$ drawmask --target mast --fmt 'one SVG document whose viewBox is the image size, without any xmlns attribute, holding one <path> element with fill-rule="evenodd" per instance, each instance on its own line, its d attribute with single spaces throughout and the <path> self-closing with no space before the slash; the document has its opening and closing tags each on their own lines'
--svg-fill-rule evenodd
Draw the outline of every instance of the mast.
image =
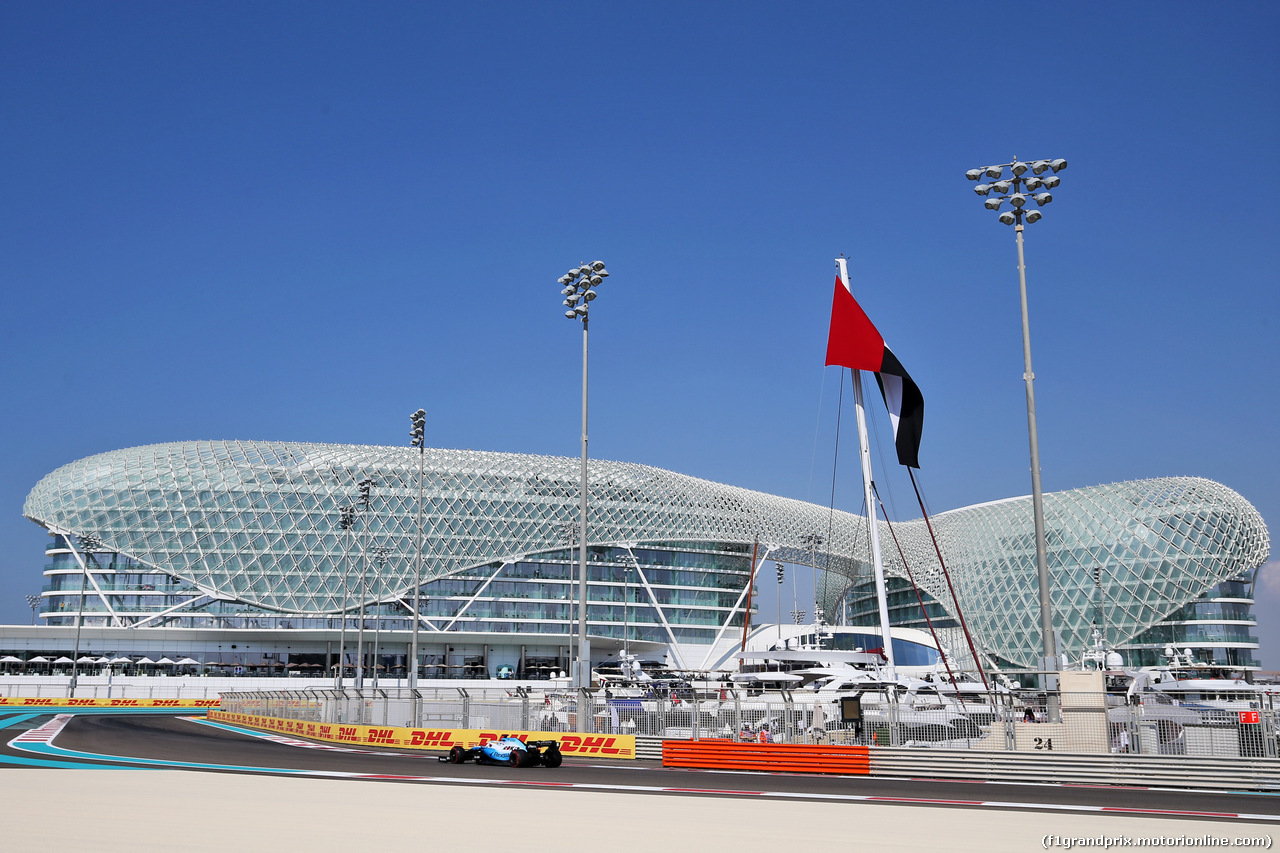
<svg viewBox="0 0 1280 853">
<path fill-rule="evenodd" d="M 876 506 L 873 496 L 873 482 L 868 435 L 866 425 L 864 399 L 860 371 L 851 369 L 853 384 L 861 466 L 864 488 L 864 497 L 869 527 L 869 536 L 882 637 L 883 653 L 887 659 L 887 668 L 890 680 L 896 680 L 897 675 L 893 652 L 891 631 L 889 623 L 885 579 L 879 539 Z M 836 263 L 841 283 L 851 292 L 845 258 L 837 258 Z"/>
</svg>

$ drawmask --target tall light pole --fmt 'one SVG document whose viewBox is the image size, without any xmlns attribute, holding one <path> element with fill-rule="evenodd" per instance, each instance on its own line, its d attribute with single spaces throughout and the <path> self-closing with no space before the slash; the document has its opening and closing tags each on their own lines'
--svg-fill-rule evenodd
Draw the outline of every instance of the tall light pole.
<svg viewBox="0 0 1280 853">
<path fill-rule="evenodd" d="M 574 619 L 572 612 L 572 600 L 574 596 L 575 572 L 575 566 L 573 558 L 573 552 L 579 530 L 578 525 L 573 523 L 564 523 L 556 526 L 567 546 L 569 575 L 568 582 L 570 605 L 570 620 Z M 576 686 L 576 663 L 577 659 L 575 650 L 576 632 L 572 632 L 569 637 L 570 672 L 575 674 L 570 676 Z"/>
<path fill-rule="evenodd" d="M 339 657 L 336 681 L 335 685 L 337 690 L 342 690 L 344 686 L 345 660 L 345 637 L 350 594 L 350 536 L 344 536 L 344 572 L 343 576 L 344 588 L 343 606 L 341 612 Z M 353 528 L 355 516 L 355 508 L 349 505 L 345 505 L 339 508 L 339 529 L 348 532 Z"/>
<path fill-rule="evenodd" d="M 815 532 L 810 532 L 803 535 L 801 539 L 803 545 L 808 549 L 810 556 L 810 567 L 814 572 L 814 603 L 815 623 L 822 623 L 820 616 L 823 612 L 821 603 L 818 599 L 818 581 L 816 561 L 816 550 L 825 542 L 824 537 Z M 819 624 L 817 629 L 821 632 L 821 625 Z"/>
<path fill-rule="evenodd" d="M 775 566 L 778 586 L 777 591 L 777 619 L 778 641 L 782 641 L 781 622 L 781 599 L 785 574 L 785 565 L 781 562 L 775 562 Z"/>
<path fill-rule="evenodd" d="M 1096 609 L 1098 615 L 1098 619 L 1101 624 L 1101 637 L 1105 651 L 1107 647 L 1107 625 L 1105 605 L 1106 605 L 1106 598 L 1102 583 L 1102 574 L 1103 568 L 1101 564 L 1095 564 L 1092 571 L 1093 579 L 1098 598 Z"/>
<path fill-rule="evenodd" d="M 82 568 L 76 624 L 71 676 L 69 684 L 68 698 L 73 698 L 78 682 L 78 660 L 80 656 L 80 646 L 81 630 L 84 618 L 85 587 L 87 583 L 87 565 L 90 560 L 96 561 L 93 556 L 94 552 L 101 550 L 102 542 L 98 537 L 86 534 L 80 537 L 81 548 L 83 555 Z"/>
<path fill-rule="evenodd" d="M 1015 157 L 1011 163 L 968 170 L 965 175 L 971 180 L 990 179 L 993 183 L 981 183 L 974 187 L 975 193 L 986 198 L 983 206 L 996 212 L 1007 200 L 1013 209 L 999 213 L 1000 223 L 1015 226 L 1019 277 L 1024 360 L 1024 376 L 1028 421 L 1034 522 L 1042 643 L 1041 672 L 1055 672 L 1059 669 L 1055 649 L 1040 470 L 1030 338 L 1023 235 L 1024 223 L 1034 223 L 1043 217 L 1039 209 L 1026 209 L 1027 202 L 1033 199 L 1039 208 L 1054 200 L 1049 190 L 1056 188 L 1061 180 L 1055 175 L 1067 166 L 1066 159 L 1019 161 Z M 1009 170 L 1011 178 L 1004 178 L 1005 169 Z M 1055 174 L 1041 178 L 1049 170 Z"/>
<path fill-rule="evenodd" d="M 37 594 L 28 594 L 25 597 L 28 604 L 32 612 L 31 623 L 34 627 L 37 609 L 42 599 L 42 596 Z"/>
<path fill-rule="evenodd" d="M 425 410 L 421 408 L 411 415 L 411 445 L 419 450 L 417 518 L 416 539 L 416 566 L 413 602 L 413 624 L 410 654 L 411 662 L 408 684 L 411 689 L 417 688 L 418 678 L 420 603 L 420 590 L 422 583 L 423 567 L 423 544 L 424 540 L 423 521 L 425 434 Z"/>
<path fill-rule="evenodd" d="M 358 630 L 358 637 L 357 662 L 354 687 L 362 690 L 364 683 L 365 662 L 364 655 L 364 635 L 368 594 L 368 555 L 362 547 L 361 552 L 361 591 L 360 616 Z M 377 484 L 370 478 L 365 478 L 358 482 L 359 497 L 357 511 L 366 513 L 370 511 L 372 488 Z"/>
<path fill-rule="evenodd" d="M 579 549 L 578 657 L 575 668 L 574 685 L 580 689 L 589 689 L 591 681 L 589 641 L 587 637 L 587 584 L 588 442 L 588 325 L 589 305 L 597 296 L 596 289 L 609 274 L 602 261 L 597 260 L 570 270 L 558 280 L 562 287 L 563 303 L 567 308 L 565 315 L 569 320 L 581 319 L 583 335 L 582 383 L 581 476 Z M 580 711 L 577 715 L 578 731 L 587 731 L 586 715 Z"/>
<path fill-rule="evenodd" d="M 382 619 L 380 610 L 381 602 L 375 602 L 375 622 L 373 646 L 373 687 L 377 689 L 379 681 L 380 631 Z M 373 548 L 374 560 L 378 570 L 377 577 L 381 577 L 391 551 L 390 547 L 378 546 Z"/>
</svg>

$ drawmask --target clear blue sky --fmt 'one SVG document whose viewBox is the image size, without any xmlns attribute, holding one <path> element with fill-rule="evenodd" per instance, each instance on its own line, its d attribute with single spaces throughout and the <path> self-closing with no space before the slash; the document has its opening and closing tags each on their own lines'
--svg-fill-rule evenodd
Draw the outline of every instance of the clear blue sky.
<svg viewBox="0 0 1280 853">
<path fill-rule="evenodd" d="M 1013 157 L 1069 159 L 1056 200 L 1026 235 L 1045 489 L 1056 490 L 1138 477 L 1205 475 L 1242 492 L 1274 527 L 1280 516 L 1277 440 L 1277 74 L 1280 13 L 1274 3 L 814 3 L 348 4 L 284 3 L 0 4 L 0 352 L 0 443 L 0 622 L 28 621 L 23 595 L 40 589 L 44 533 L 19 515 L 26 492 L 51 469 L 96 451 L 202 437 L 406 444 L 408 413 L 426 407 L 428 442 L 439 446 L 572 455 L 577 451 L 580 334 L 562 315 L 555 279 L 573 263 L 602 257 L 613 271 L 592 311 L 592 455 L 633 461 L 822 503 L 831 489 L 835 372 L 822 369 L 835 254 L 847 254 L 857 296 L 923 390 L 927 406 L 921 477 L 934 511 L 1029 492 L 1014 235 L 982 207 L 963 171 Z M 1280 665 L 1280 574 L 1273 561 L 1258 610 L 1267 666 Z M 835 504 L 861 509 L 856 468 L 840 467 Z M 914 517 L 899 470 L 881 474 L 899 517 Z"/>
</svg>

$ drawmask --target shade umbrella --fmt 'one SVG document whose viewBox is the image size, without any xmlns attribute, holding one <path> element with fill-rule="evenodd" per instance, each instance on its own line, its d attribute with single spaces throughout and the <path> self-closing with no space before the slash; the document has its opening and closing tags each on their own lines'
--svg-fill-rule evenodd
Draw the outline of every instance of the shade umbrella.
<svg viewBox="0 0 1280 853">
<path fill-rule="evenodd" d="M 93 662 L 99 664 L 108 664 L 108 665 L 112 662 L 111 659 L 105 656 L 103 656 L 94 660 Z"/>
<path fill-rule="evenodd" d="M 110 664 L 131 664 L 134 662 L 132 660 L 126 657 L 118 657 L 109 661 Z"/>
<path fill-rule="evenodd" d="M 175 665 L 177 662 L 171 659 L 166 656 L 155 662 L 159 665 Z"/>
<path fill-rule="evenodd" d="M 42 656 L 37 656 L 27 660 L 27 663 L 49 663 L 48 659 Z"/>
<path fill-rule="evenodd" d="M 52 662 L 56 664 L 69 663 L 75 662 L 70 658 L 66 656 L 61 656 L 52 661 Z"/>
<path fill-rule="evenodd" d="M 85 655 L 77 659 L 76 663 L 94 663 L 98 662 L 97 659 L 89 655 Z"/>
<path fill-rule="evenodd" d="M 21 659 L 11 655 L 7 655 L 0 658 L 0 663 L 25 663 Z"/>
<path fill-rule="evenodd" d="M 157 662 L 152 660 L 148 657 L 144 656 L 135 662 L 137 665 L 155 665 Z"/>
<path fill-rule="evenodd" d="M 185 657 L 176 662 L 177 664 L 182 666 L 193 665 L 198 666 L 201 664 L 197 661 L 189 657 Z"/>
</svg>

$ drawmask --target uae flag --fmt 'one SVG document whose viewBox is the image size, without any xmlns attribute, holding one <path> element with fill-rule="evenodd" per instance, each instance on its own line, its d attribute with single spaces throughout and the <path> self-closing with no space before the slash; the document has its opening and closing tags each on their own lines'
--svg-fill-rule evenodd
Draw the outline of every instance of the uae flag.
<svg viewBox="0 0 1280 853">
<path fill-rule="evenodd" d="M 896 449 L 900 464 L 919 469 L 918 455 L 924 416 L 924 403 L 920 390 L 885 343 L 881 335 L 863 311 L 838 274 L 835 283 L 826 361 L 826 365 L 835 365 L 874 372 L 892 422 Z"/>
</svg>

